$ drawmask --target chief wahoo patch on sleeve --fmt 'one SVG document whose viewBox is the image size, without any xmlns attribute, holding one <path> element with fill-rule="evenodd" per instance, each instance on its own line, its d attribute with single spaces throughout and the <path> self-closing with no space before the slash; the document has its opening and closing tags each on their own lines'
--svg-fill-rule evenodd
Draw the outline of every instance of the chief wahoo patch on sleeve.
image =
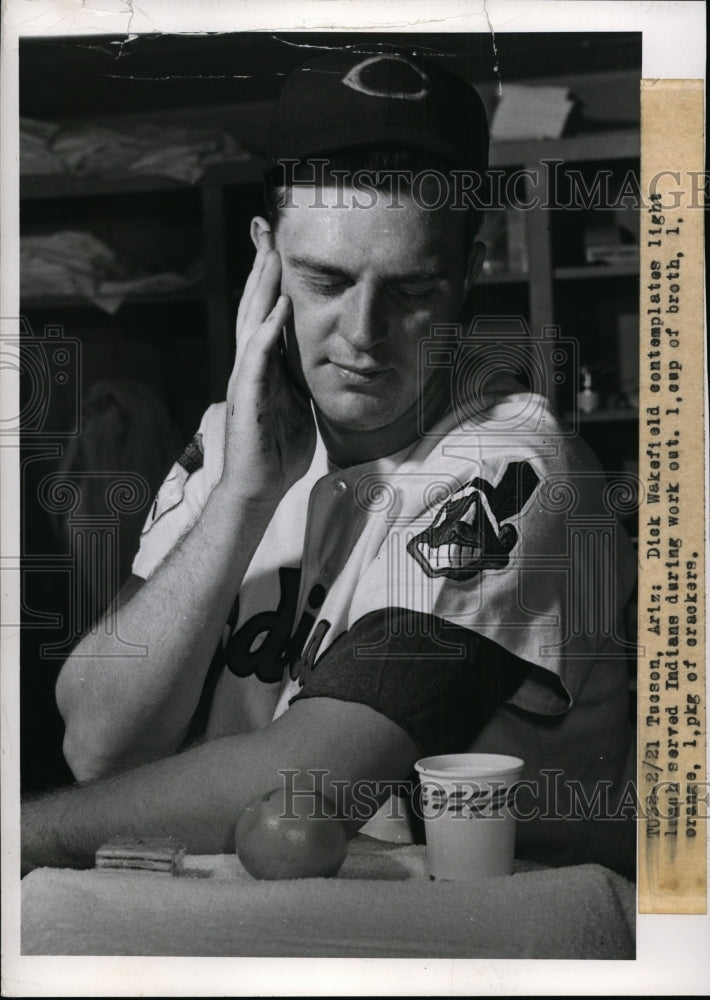
<svg viewBox="0 0 710 1000">
<path fill-rule="evenodd" d="M 432 524 L 408 543 L 407 550 L 430 578 L 443 576 L 456 580 L 469 580 L 484 569 L 505 567 L 518 538 L 517 530 L 508 520 L 519 514 L 532 496 L 539 482 L 539 478 L 528 462 L 508 464 L 498 484 L 494 487 L 484 479 L 475 478 L 456 491 L 441 504 Z"/>
<path fill-rule="evenodd" d="M 197 433 L 190 442 L 176 462 L 163 482 L 155 498 L 142 533 L 145 534 L 161 516 L 179 505 L 183 498 L 186 483 L 190 475 L 202 467 L 204 460 L 202 433 Z"/>
</svg>

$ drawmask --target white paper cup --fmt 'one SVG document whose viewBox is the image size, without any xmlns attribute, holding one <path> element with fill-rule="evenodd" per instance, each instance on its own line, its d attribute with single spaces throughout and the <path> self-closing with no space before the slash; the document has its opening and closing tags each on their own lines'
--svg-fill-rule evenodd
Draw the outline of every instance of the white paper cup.
<svg viewBox="0 0 710 1000">
<path fill-rule="evenodd" d="M 482 878 L 512 874 L 515 849 L 516 819 L 510 808 L 511 788 L 521 777 L 525 762 L 519 758 L 494 754 L 453 754 L 423 758 L 415 763 L 421 786 L 421 812 L 425 825 L 428 870 L 431 878 L 461 881 L 476 881 Z"/>
</svg>

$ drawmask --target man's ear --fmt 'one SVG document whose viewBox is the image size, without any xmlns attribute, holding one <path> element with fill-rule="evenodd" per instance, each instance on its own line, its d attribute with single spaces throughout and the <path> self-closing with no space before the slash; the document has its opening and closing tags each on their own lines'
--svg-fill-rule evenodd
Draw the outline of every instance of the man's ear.
<svg viewBox="0 0 710 1000">
<path fill-rule="evenodd" d="M 479 241 L 475 241 L 472 245 L 468 256 L 464 284 L 464 296 L 467 296 L 470 292 L 481 271 L 485 259 L 486 251 L 486 245 Z"/>
<path fill-rule="evenodd" d="M 260 238 L 263 232 L 271 233 L 271 227 L 267 220 L 262 217 L 255 217 L 251 220 L 250 231 L 250 236 L 254 246 L 258 251 Z"/>
</svg>

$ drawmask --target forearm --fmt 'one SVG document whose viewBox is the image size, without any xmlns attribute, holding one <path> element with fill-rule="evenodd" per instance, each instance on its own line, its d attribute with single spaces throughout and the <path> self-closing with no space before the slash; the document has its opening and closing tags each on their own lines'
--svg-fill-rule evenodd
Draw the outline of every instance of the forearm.
<svg viewBox="0 0 710 1000">
<path fill-rule="evenodd" d="M 139 591 L 118 609 L 109 613 L 113 618 L 81 641 L 63 667 L 57 685 L 57 701 L 66 723 L 65 754 L 78 780 L 85 780 L 172 753 L 180 746 L 200 696 L 206 672 L 247 567 L 273 513 L 273 505 L 237 502 L 228 484 L 219 483 L 211 495 L 198 522 Z M 117 636 L 121 643 L 119 655 L 115 654 Z"/>
<path fill-rule="evenodd" d="M 366 706 L 322 698 L 296 703 L 284 716 L 263 730 L 221 738 L 127 772 L 24 803 L 22 816 L 23 872 L 42 866 L 92 866 L 96 848 L 115 836 L 173 836 L 184 842 L 189 853 L 214 853 L 234 851 L 234 828 L 242 808 L 259 794 L 284 785 L 283 769 L 298 773 L 294 786 L 309 790 L 323 781 L 322 791 L 336 799 L 333 782 L 344 782 L 349 789 L 360 779 L 375 781 L 402 779 L 409 774 L 418 749 L 399 726 Z M 324 774 L 320 780 L 313 772 Z"/>
<path fill-rule="evenodd" d="M 241 806 L 258 793 L 259 768 L 243 772 L 235 765 L 249 736 L 235 736 L 196 746 L 184 752 L 98 781 L 63 789 L 49 796 L 25 802 L 22 809 L 22 873 L 37 867 L 86 867 L 92 865 L 96 849 L 114 836 L 170 836 L 180 839 L 192 853 L 215 853 L 229 849 L 228 842 Z"/>
</svg>

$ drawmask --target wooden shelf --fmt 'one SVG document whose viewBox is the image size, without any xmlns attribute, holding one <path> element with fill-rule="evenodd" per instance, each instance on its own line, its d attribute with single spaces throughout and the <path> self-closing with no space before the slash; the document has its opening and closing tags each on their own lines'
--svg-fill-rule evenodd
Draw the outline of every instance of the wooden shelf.
<svg viewBox="0 0 710 1000">
<path fill-rule="evenodd" d="M 223 186 L 250 184 L 261 184 L 265 161 L 255 157 L 244 161 L 239 161 L 217 164 L 208 168 L 201 183 L 219 186 Z"/>
<path fill-rule="evenodd" d="M 512 272 L 500 271 L 498 272 L 482 272 L 477 282 L 478 286 L 489 284 L 504 284 L 527 283 L 529 279 L 529 272 Z"/>
<path fill-rule="evenodd" d="M 605 279 L 617 277 L 639 277 L 639 266 L 638 261 L 625 261 L 612 264 L 591 264 L 569 267 L 558 267 L 554 269 L 553 275 L 556 280 L 570 280 Z"/>
<path fill-rule="evenodd" d="M 601 423 L 624 422 L 637 422 L 639 418 L 639 412 L 634 409 L 609 409 L 605 410 L 598 410 L 591 413 L 578 412 L 577 417 L 580 423 Z M 574 414 L 567 412 L 564 417 L 568 421 L 574 420 Z"/>
<path fill-rule="evenodd" d="M 218 164 L 207 168 L 202 179 L 193 185 L 162 176 L 146 175 L 93 176 L 55 175 L 25 175 L 20 178 L 21 198 L 26 199 L 51 199 L 85 197 L 131 193 L 189 190 L 202 184 L 225 186 L 261 182 L 263 160 L 255 158 Z M 586 161 L 631 158 L 639 156 L 640 132 L 632 129 L 621 129 L 612 131 L 595 132 L 552 140 L 535 140 L 491 143 L 490 164 L 494 167 L 536 163 L 543 159 L 560 159 L 564 161 Z"/>
<path fill-rule="evenodd" d="M 551 140 L 536 140 L 501 142 L 492 141 L 490 152 L 490 166 L 512 166 L 537 163 L 543 158 L 547 160 L 558 159 L 567 162 L 634 158 L 640 156 L 640 132 L 636 129 L 620 129 L 586 133 L 575 136 Z"/>
<path fill-rule="evenodd" d="M 43 200 L 100 196 L 105 195 L 109 196 L 131 193 L 190 190 L 190 185 L 166 177 L 142 175 L 138 176 L 124 175 L 113 177 L 98 177 L 94 176 L 80 177 L 72 175 L 26 175 L 20 177 L 20 191 L 22 200 L 36 199 Z"/>
<path fill-rule="evenodd" d="M 64 308 L 79 309 L 96 309 L 105 315 L 114 315 L 124 308 L 129 306 L 176 305 L 204 302 L 205 298 L 205 291 L 200 289 L 196 290 L 191 290 L 140 295 L 128 295 L 114 313 L 109 313 L 92 300 L 84 296 L 74 295 L 32 296 L 21 297 L 21 308 L 28 309 Z"/>
<path fill-rule="evenodd" d="M 116 176 L 78 176 L 66 174 L 36 175 L 25 175 L 20 178 L 21 199 L 26 200 L 44 200 L 118 195 L 122 194 L 181 191 L 188 191 L 199 188 L 201 184 L 216 184 L 222 186 L 233 184 L 260 183 L 262 166 L 260 160 L 250 159 L 219 164 L 208 168 L 202 178 L 193 185 L 160 175 L 136 175 L 124 174 Z"/>
</svg>

